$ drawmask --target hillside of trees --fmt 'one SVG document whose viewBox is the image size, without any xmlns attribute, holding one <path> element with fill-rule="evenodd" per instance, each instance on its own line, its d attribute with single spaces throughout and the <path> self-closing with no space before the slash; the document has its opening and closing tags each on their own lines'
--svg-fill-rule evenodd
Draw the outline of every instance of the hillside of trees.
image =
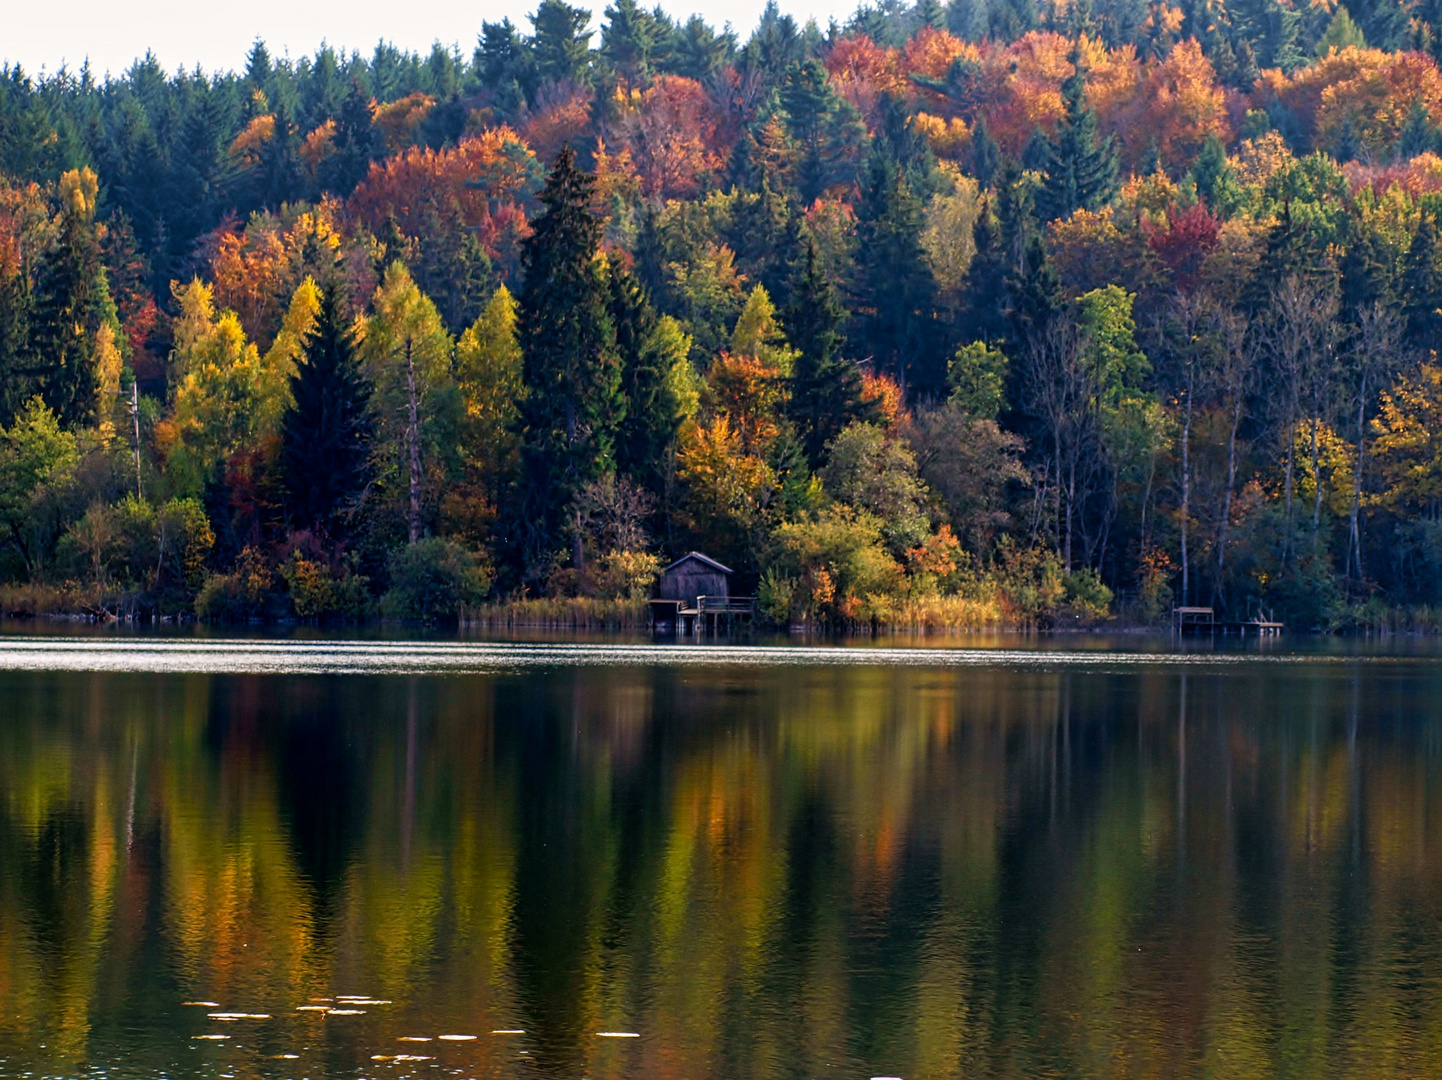
<svg viewBox="0 0 1442 1080">
<path fill-rule="evenodd" d="M 1209 604 L 1237 619 L 1264 608 L 1296 627 L 1431 625 L 1442 599 L 1442 3 L 1299 4 L 1286 0 L 888 1 L 821 29 L 769 8 L 749 38 L 615 0 L 592 31 L 589 11 L 541 0 L 525 27 L 485 22 L 470 57 L 455 49 L 276 59 L 256 41 L 243 73 L 166 72 L 148 57 L 117 78 L 0 69 L 0 583 L 0 607 L 243 618 L 447 617 L 488 602 L 635 604 L 667 559 L 696 548 L 732 565 L 774 622 L 834 626 L 1044 624 L 1109 615 L 1156 621 L 1176 603 Z"/>
</svg>

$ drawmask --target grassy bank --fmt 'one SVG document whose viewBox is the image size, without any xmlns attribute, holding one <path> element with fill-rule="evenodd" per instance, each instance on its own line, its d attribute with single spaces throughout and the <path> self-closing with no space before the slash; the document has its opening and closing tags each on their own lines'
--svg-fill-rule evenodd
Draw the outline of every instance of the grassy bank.
<svg viewBox="0 0 1442 1080">
<path fill-rule="evenodd" d="M 467 612 L 462 619 L 462 625 L 468 628 L 491 630 L 546 629 L 589 631 L 633 631 L 649 629 L 649 614 L 646 601 L 605 599 L 577 597 L 573 598 L 538 598 L 486 605 Z"/>
</svg>

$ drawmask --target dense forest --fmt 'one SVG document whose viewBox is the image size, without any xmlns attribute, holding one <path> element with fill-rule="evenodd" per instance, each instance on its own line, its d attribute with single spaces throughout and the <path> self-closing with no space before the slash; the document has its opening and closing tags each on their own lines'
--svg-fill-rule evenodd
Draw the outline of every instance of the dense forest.
<svg viewBox="0 0 1442 1080">
<path fill-rule="evenodd" d="M 1177 603 L 1211 605 L 1237 619 L 1265 608 L 1295 627 L 1429 625 L 1442 598 L 1442 7 L 1435 0 L 1294 4 L 1286 0 L 917 0 L 884 0 L 824 29 L 769 8 L 749 38 L 615 0 L 592 31 L 589 11 L 541 0 L 524 28 L 484 22 L 472 56 L 447 48 L 277 59 L 256 41 L 243 73 L 165 72 L 148 56 L 119 78 L 0 70 L 0 575 L 4 608 L 251 618 L 451 617 L 485 603 L 635 607 L 666 559 L 695 548 L 731 564 L 774 622 L 843 626 L 963 626 L 1163 617 Z"/>
</svg>

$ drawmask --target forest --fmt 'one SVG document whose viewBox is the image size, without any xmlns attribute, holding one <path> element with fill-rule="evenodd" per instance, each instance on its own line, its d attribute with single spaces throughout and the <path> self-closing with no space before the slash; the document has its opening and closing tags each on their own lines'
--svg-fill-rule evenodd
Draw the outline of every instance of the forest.
<svg viewBox="0 0 1442 1080">
<path fill-rule="evenodd" d="M 1236 620 L 1264 611 L 1298 629 L 1442 629 L 1442 1 L 1233 0 L 881 0 L 823 28 L 769 7 L 749 37 L 616 0 L 598 18 L 561 0 L 540 0 L 526 25 L 482 22 L 475 46 L 277 58 L 256 40 L 242 72 L 165 71 L 148 55 L 119 76 L 0 68 L 0 610 L 230 620 L 453 619 L 490 611 L 560 619 L 637 617 L 661 566 L 691 549 L 728 563 L 769 622 L 840 630 L 1158 623 L 1178 604 L 1207 605 Z"/>
</svg>

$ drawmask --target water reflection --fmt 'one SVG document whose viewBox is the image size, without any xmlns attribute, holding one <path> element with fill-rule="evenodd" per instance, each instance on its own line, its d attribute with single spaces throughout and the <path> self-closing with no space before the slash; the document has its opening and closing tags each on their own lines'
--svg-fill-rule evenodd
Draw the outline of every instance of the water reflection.
<svg viewBox="0 0 1442 1080">
<path fill-rule="evenodd" d="M 1419 1076 L 1442 1072 L 1442 853 L 1435 839 L 1442 824 L 1442 669 L 1433 663 L 1330 660 L 1192 666 L 539 666 L 489 675 L 277 675 L 13 671 L 0 673 L 0 1076 L 36 1071 L 138 1075 L 744 1077 L 857 1076 Z"/>
</svg>

